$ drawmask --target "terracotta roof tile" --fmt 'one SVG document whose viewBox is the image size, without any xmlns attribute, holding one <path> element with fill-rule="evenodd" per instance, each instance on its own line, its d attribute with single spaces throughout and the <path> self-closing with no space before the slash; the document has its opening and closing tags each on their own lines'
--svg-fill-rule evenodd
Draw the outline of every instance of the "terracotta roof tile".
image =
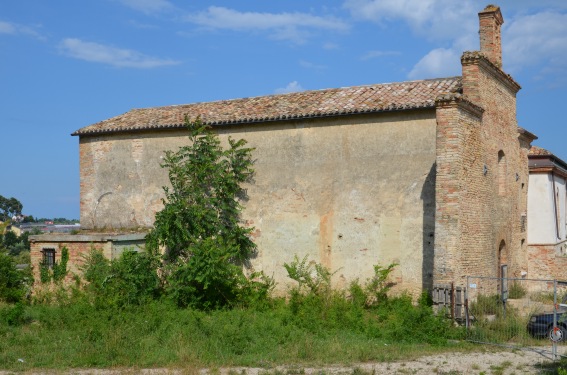
<svg viewBox="0 0 567 375">
<path fill-rule="evenodd" d="M 461 77 L 436 79 L 319 90 L 211 102 L 140 109 L 134 109 L 126 113 L 80 129 L 72 135 L 82 135 L 152 129 L 183 127 L 185 114 L 192 119 L 200 116 L 204 123 L 211 125 L 217 125 L 277 121 L 281 120 L 351 114 L 425 108 L 434 108 L 436 96 L 446 93 L 459 91 L 461 87 Z"/>
<path fill-rule="evenodd" d="M 535 146 L 531 146 L 528 155 L 553 155 L 551 152 L 545 149 Z"/>
</svg>

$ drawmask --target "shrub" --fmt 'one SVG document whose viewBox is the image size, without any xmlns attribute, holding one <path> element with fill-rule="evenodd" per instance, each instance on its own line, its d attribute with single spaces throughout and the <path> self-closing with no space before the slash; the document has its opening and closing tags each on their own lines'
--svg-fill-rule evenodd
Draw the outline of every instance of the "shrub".
<svg viewBox="0 0 567 375">
<path fill-rule="evenodd" d="M 30 318 L 27 313 L 25 306 L 20 302 L 15 303 L 17 304 L 4 306 L 3 308 L 0 308 L 0 321 L 4 322 L 10 326 L 19 326 L 30 322 Z"/>
<path fill-rule="evenodd" d="M 293 261 L 289 263 L 284 263 L 289 278 L 298 282 L 297 291 L 301 293 L 306 292 L 318 295 L 329 293 L 331 289 L 331 278 L 334 273 L 331 273 L 329 269 L 318 263 L 307 262 L 308 257 L 306 256 L 300 261 L 296 254 Z"/>
<path fill-rule="evenodd" d="M 360 332 L 380 332 L 383 338 L 384 330 L 378 327 L 376 317 L 377 307 L 388 303 L 387 294 L 392 285 L 388 280 L 390 274 L 396 264 L 385 267 L 374 266 L 375 275 L 361 285 L 357 279 L 349 285 L 348 292 L 341 290 L 332 289 L 331 279 L 336 271 L 332 272 L 320 264 L 307 261 L 307 256 L 300 261 L 296 256 L 293 261 L 284 265 L 290 278 L 298 282 L 296 287 L 290 289 L 289 310 L 293 317 L 295 324 L 314 332 L 323 329 L 349 329 Z"/>
<path fill-rule="evenodd" d="M 368 280 L 366 284 L 365 289 L 367 293 L 367 305 L 372 305 L 377 304 L 387 299 L 387 295 L 389 291 L 395 284 L 389 281 L 389 276 L 397 264 L 393 263 L 384 268 L 379 265 L 374 265 L 374 276 Z"/>
<path fill-rule="evenodd" d="M 28 293 L 31 279 L 28 271 L 18 271 L 14 260 L 12 257 L 4 253 L 0 253 L 0 300 L 11 303 L 22 301 L 26 295 Z"/>
<path fill-rule="evenodd" d="M 517 281 L 515 281 L 510 285 L 508 293 L 508 297 L 512 299 L 519 299 L 525 297 L 527 294 L 527 289 L 523 286 L 521 282 Z"/>
<path fill-rule="evenodd" d="M 123 307 L 129 305 L 140 305 L 159 297 L 161 288 L 157 270 L 158 263 L 157 259 L 149 254 L 130 251 L 125 251 L 120 258 L 110 261 L 105 258 L 101 250 L 92 249 L 82 267 L 85 279 L 88 283 L 84 289 L 92 299 L 94 303 L 99 306 Z"/>
</svg>

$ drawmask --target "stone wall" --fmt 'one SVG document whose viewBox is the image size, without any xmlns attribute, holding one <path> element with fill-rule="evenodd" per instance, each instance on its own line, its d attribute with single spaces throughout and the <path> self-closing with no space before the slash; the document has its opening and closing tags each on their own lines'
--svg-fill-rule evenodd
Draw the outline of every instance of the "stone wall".
<svg viewBox="0 0 567 375">
<path fill-rule="evenodd" d="M 253 267 L 275 277 L 282 289 L 287 281 L 283 264 L 292 260 L 295 255 L 322 263 L 336 272 L 335 283 L 342 285 L 355 278 L 365 279 L 373 274 L 373 264 L 385 265 L 395 262 L 400 264 L 393 275 L 400 287 L 416 294 L 432 283 L 431 267 L 433 252 L 435 167 L 435 114 L 432 109 L 334 118 L 220 127 L 214 128 L 224 142 L 228 136 L 246 139 L 254 149 L 255 171 L 254 183 L 247 186 L 249 200 L 244 203 L 243 221 L 254 228 L 254 240 L 258 247 L 257 257 L 252 260 Z M 80 140 L 81 168 L 81 223 L 84 228 L 131 228 L 152 226 L 155 212 L 162 207 L 163 185 L 167 185 L 167 173 L 159 166 L 164 150 L 174 150 L 188 142 L 184 131 L 159 131 L 130 134 L 101 136 L 83 136 Z"/>
</svg>

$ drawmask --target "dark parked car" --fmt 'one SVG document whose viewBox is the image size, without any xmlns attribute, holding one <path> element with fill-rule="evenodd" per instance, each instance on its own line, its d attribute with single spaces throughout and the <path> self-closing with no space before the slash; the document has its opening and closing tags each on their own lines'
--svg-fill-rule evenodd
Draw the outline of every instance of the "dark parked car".
<svg viewBox="0 0 567 375">
<path fill-rule="evenodd" d="M 557 313 L 557 327 L 554 331 L 553 324 L 553 311 L 536 314 L 531 316 L 527 326 L 527 329 L 530 334 L 535 337 L 546 337 L 554 341 L 560 342 L 566 340 L 567 340 L 567 306 L 564 300 Z"/>
</svg>

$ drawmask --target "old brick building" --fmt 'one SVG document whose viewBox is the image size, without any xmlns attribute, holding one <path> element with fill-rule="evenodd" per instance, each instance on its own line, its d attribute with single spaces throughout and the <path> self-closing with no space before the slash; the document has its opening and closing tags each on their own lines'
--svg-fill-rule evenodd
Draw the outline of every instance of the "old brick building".
<svg viewBox="0 0 567 375">
<path fill-rule="evenodd" d="M 342 285 L 355 278 L 364 279 L 372 274 L 374 264 L 399 263 L 394 275 L 398 287 L 416 294 L 436 283 L 464 284 L 466 275 L 497 276 L 501 265 L 507 264 L 510 275 L 518 276 L 528 268 L 525 223 L 528 177 L 527 154 L 534 135 L 518 127 L 516 119 L 516 94 L 521 87 L 502 69 L 501 36 L 502 15 L 498 7 L 489 6 L 480 13 L 480 50 L 462 54 L 462 76 L 438 79 L 331 89 L 204 103 L 131 110 L 124 114 L 83 128 L 75 132 L 80 144 L 81 226 L 86 229 L 119 231 L 151 227 L 155 214 L 162 206 L 162 186 L 167 184 L 167 173 L 158 166 L 164 150 L 174 150 L 187 142 L 183 122 L 183 116 L 198 117 L 213 127 L 224 141 L 229 136 L 246 139 L 255 150 L 255 182 L 249 185 L 243 220 L 255 228 L 254 239 L 260 252 L 252 262 L 253 267 L 274 276 L 281 286 L 286 280 L 283 265 L 296 255 L 320 262 L 337 272 L 335 283 Z M 47 238 L 37 236 L 33 245 L 33 260 L 38 263 Z M 73 243 L 73 237 L 60 238 L 60 245 Z M 79 246 L 70 259 L 76 262 L 81 251 Z M 85 233 L 83 248 L 89 243 Z"/>
<path fill-rule="evenodd" d="M 528 228 L 528 271 L 531 278 L 552 279 L 566 280 L 567 276 L 567 163 L 547 150 L 532 145 L 529 155 L 529 173 L 528 210 L 527 218 L 530 224 Z"/>
</svg>

